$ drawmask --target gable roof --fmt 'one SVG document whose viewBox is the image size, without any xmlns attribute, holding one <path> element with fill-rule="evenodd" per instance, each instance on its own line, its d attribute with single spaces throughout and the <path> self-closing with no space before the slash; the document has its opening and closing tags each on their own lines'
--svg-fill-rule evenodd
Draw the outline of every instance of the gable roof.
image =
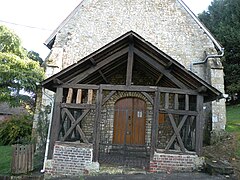
<svg viewBox="0 0 240 180">
<path fill-rule="evenodd" d="M 121 67 L 127 67 L 122 64 L 127 63 L 129 44 L 133 43 L 134 62 L 137 64 L 139 69 L 149 74 L 157 82 L 160 77 L 161 81 L 161 85 L 167 87 L 186 89 L 190 89 L 200 91 L 203 87 L 206 92 L 205 101 L 209 101 L 214 100 L 222 95 L 221 92 L 216 89 L 194 74 L 179 63 L 134 32 L 130 31 L 96 51 L 72 65 L 42 82 L 42 86 L 50 90 L 55 91 L 56 87 L 59 83 L 75 84 L 79 83 L 84 84 L 99 84 L 106 80 L 106 77 L 110 77 L 117 71 L 121 71 Z"/>
<path fill-rule="evenodd" d="M 84 4 L 86 1 L 87 0 L 82 0 L 79 4 L 66 18 L 52 33 L 49 37 L 44 43 L 49 49 L 51 49 L 54 43 L 57 33 L 68 23 L 79 10 Z M 207 35 L 218 49 L 222 52 L 223 51 L 223 47 L 222 46 L 215 38 L 211 33 L 206 27 L 198 18 L 190 9 L 182 0 L 177 0 L 190 16 L 190 17 L 194 19 L 194 20 L 198 25 Z"/>
</svg>

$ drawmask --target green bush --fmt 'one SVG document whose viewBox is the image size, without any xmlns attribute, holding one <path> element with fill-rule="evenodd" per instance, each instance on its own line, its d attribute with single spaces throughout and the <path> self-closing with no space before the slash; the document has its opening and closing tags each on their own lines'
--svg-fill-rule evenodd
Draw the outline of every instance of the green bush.
<svg viewBox="0 0 240 180">
<path fill-rule="evenodd" d="M 0 145 L 9 145 L 17 143 L 22 144 L 29 143 L 31 139 L 32 125 L 32 116 L 28 115 L 19 115 L 17 116 L 13 116 L 7 120 L 0 123 Z"/>
</svg>

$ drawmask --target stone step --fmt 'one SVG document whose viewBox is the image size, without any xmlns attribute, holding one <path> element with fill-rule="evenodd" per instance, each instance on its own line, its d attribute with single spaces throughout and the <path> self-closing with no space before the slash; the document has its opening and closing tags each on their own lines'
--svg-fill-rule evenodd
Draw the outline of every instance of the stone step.
<svg viewBox="0 0 240 180">
<path fill-rule="evenodd" d="M 149 155 L 149 153 L 144 150 L 121 150 L 117 149 L 119 150 L 112 150 L 111 149 L 110 154 L 122 155 L 126 156 L 141 157 L 148 157 Z"/>
<path fill-rule="evenodd" d="M 229 163 L 217 160 L 209 159 L 207 159 L 206 162 L 206 170 L 209 174 L 214 175 L 218 174 L 225 175 L 230 175 L 234 173 L 233 167 L 231 167 L 231 165 Z"/>
<path fill-rule="evenodd" d="M 125 168 L 123 172 L 123 174 L 136 175 L 140 174 L 144 174 L 145 175 L 147 173 L 145 169 L 141 168 L 143 169 L 137 168 Z"/>
</svg>

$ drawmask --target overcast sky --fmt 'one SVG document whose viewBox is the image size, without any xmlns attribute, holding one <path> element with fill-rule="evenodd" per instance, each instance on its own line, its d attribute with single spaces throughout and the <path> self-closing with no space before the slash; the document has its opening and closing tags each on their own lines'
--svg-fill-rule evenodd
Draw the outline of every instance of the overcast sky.
<svg viewBox="0 0 240 180">
<path fill-rule="evenodd" d="M 5 0 L 1 1 L 0 12 L 0 24 L 5 25 L 14 30 L 17 34 L 22 40 L 23 46 L 29 50 L 37 51 L 43 59 L 46 57 L 50 50 L 43 44 L 52 32 L 70 13 L 82 0 Z M 203 10 L 207 10 L 208 6 L 210 5 L 212 0 L 183 0 L 190 8 L 195 14 L 201 13 Z"/>
</svg>

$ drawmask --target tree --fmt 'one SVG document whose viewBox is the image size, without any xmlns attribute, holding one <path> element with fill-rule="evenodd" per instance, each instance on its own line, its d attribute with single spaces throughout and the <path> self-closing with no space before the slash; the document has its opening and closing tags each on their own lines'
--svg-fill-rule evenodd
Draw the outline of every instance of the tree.
<svg viewBox="0 0 240 180">
<path fill-rule="evenodd" d="M 37 62 L 39 62 L 40 66 L 43 62 L 43 60 L 42 59 L 37 52 L 33 51 L 29 51 L 27 55 L 27 57 Z"/>
<path fill-rule="evenodd" d="M 239 31 L 240 27 L 240 0 L 214 0 L 208 8 L 208 11 L 204 11 L 203 13 L 199 14 L 199 18 L 215 36 L 223 46 L 225 49 L 225 56 L 222 60 L 224 68 L 225 76 L 225 81 L 226 93 L 233 94 L 237 93 L 240 97 L 240 45 L 240 35 Z"/>
<path fill-rule="evenodd" d="M 13 32 L 11 30 L 4 26 L 0 25 L 0 52 L 7 53 L 11 53 L 16 55 L 22 58 L 23 56 L 24 58 L 27 54 L 26 51 L 21 45 L 21 41 L 19 37 Z"/>
<path fill-rule="evenodd" d="M 8 119 L 7 120 L 0 123 L 0 145 L 8 145 L 17 143 L 24 144 L 22 143 L 27 143 L 31 141 L 32 123 L 32 116 L 26 115 L 19 115 L 17 116 L 13 116 Z"/>
<path fill-rule="evenodd" d="M 0 101 L 8 102 L 10 105 L 17 106 L 23 103 L 27 103 L 28 104 L 32 102 L 32 98 L 37 88 L 36 84 L 42 80 L 43 80 L 44 73 L 43 69 L 39 65 L 39 63 L 32 60 L 27 57 L 27 53 L 21 45 L 21 42 L 18 36 L 3 26 L 0 26 L 0 48 L 1 46 L 0 53 Z"/>
</svg>

